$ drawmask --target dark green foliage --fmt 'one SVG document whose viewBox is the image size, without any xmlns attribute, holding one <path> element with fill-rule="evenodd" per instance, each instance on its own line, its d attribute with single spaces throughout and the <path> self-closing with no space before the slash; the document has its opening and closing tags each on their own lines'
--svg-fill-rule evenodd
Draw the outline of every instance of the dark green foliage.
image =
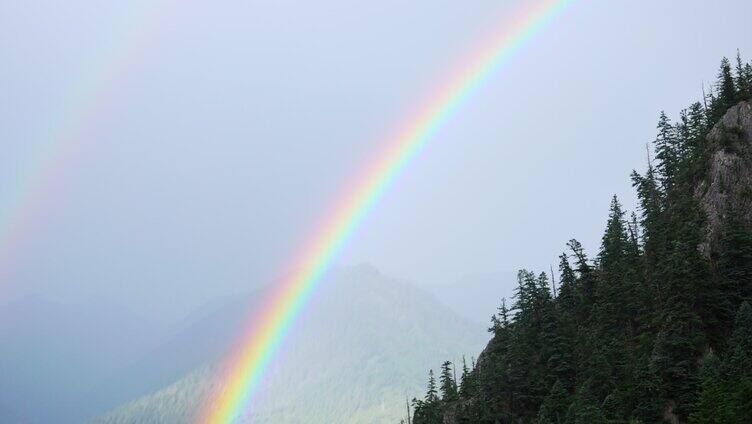
<svg viewBox="0 0 752 424">
<path fill-rule="evenodd" d="M 583 392 L 577 392 L 573 398 L 573 400 L 568 409 L 566 418 L 564 422 L 568 424 L 605 424 L 608 422 L 603 412 L 592 397 L 588 394 Z"/>
<path fill-rule="evenodd" d="M 700 383 L 700 393 L 697 401 L 695 405 L 695 409 L 690 416 L 690 422 L 700 424 L 720 424 L 730 422 L 730 417 L 729 402 L 725 386 L 722 381 L 720 373 L 720 365 L 716 356 L 711 353 L 703 361 L 699 375 Z"/>
<path fill-rule="evenodd" d="M 738 96 L 735 83 L 732 74 L 731 65 L 728 59 L 724 57 L 721 62 L 721 65 L 717 77 L 718 79 L 716 85 L 717 97 L 713 99 L 711 107 L 711 120 L 716 121 L 721 118 L 727 109 L 735 104 Z"/>
<path fill-rule="evenodd" d="M 690 417 L 690 422 L 699 424 L 712 423 L 724 423 L 737 424 L 748 423 L 752 414 L 752 306 L 746 302 L 740 306 L 737 314 L 729 347 L 720 361 L 712 352 L 704 359 L 702 369 L 700 373 L 701 388 L 697 403 Z"/>
<path fill-rule="evenodd" d="M 744 225 L 741 211 L 728 204 L 723 230 L 718 257 L 716 261 L 716 284 L 724 289 L 727 294 L 724 304 L 727 310 L 726 321 L 730 321 L 733 311 L 743 301 L 752 301 L 752 232 Z"/>
<path fill-rule="evenodd" d="M 676 182 L 676 178 L 678 171 L 681 151 L 679 143 L 680 139 L 675 127 L 667 116 L 664 111 L 661 111 L 657 127 L 658 133 L 654 143 L 656 152 L 656 158 L 658 161 L 658 166 L 659 180 L 664 191 L 671 189 L 670 184 Z"/>
<path fill-rule="evenodd" d="M 412 404 L 413 402 L 414 413 L 412 422 L 415 424 L 442 424 L 442 414 L 443 414 L 441 401 L 438 395 L 435 378 L 432 370 L 430 370 L 426 396 L 423 400 L 413 399 Z"/>
<path fill-rule="evenodd" d="M 737 92 L 737 100 L 746 100 L 752 98 L 752 67 L 743 63 L 739 52 L 737 49 L 735 73 L 735 80 Z"/>
<path fill-rule="evenodd" d="M 572 402 L 570 393 L 565 388 L 564 384 L 560 381 L 557 380 L 549 393 L 544 399 L 541 405 L 538 418 L 540 424 L 556 424 L 563 423 L 568 411 L 569 407 Z"/>
<path fill-rule="evenodd" d="M 470 370 L 467 365 L 465 357 L 463 355 L 462 362 L 462 372 L 460 382 L 458 386 L 458 396 L 469 397 L 474 394 L 471 387 L 472 383 L 471 384 Z"/>
<path fill-rule="evenodd" d="M 458 390 L 456 382 L 453 376 L 453 366 L 451 362 L 445 361 L 442 365 L 440 379 L 440 389 L 442 402 L 452 402 L 458 400 Z"/>
<path fill-rule="evenodd" d="M 752 305 L 752 234 L 746 213 L 727 204 L 723 218 L 720 241 L 711 258 L 699 249 L 706 242 L 708 222 L 695 194 L 707 180 L 707 165 L 713 149 L 705 135 L 730 106 L 750 97 L 752 89 L 752 67 L 737 58 L 734 69 L 726 58 L 722 61 L 715 92 L 710 93 L 707 107 L 697 101 L 681 112 L 675 124 L 661 111 L 654 144 L 655 162 L 649 158 L 646 172 L 631 174 L 639 202 L 639 214 L 633 212 L 629 218 L 614 195 L 597 257 L 590 259 L 577 239 L 567 242 L 568 252 L 559 256 L 559 291 L 552 296 L 547 275 L 520 270 L 513 306 L 509 311 L 504 301 L 492 321 L 493 338 L 471 370 L 464 364 L 459 390 L 452 376 L 450 362 L 443 363 L 441 378 L 441 400 L 430 390 L 424 401 L 415 401 L 415 424 L 439 422 L 447 411 L 458 423 L 538 423 L 542 424 L 690 422 L 695 423 L 752 423 Z M 738 146 L 744 134 L 728 127 L 722 134 L 730 147 Z M 734 187 L 727 187 L 728 193 L 741 192 Z"/>
</svg>

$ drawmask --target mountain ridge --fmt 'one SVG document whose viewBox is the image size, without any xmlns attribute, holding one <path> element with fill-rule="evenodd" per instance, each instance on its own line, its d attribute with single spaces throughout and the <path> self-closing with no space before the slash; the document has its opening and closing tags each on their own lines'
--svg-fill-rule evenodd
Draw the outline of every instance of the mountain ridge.
<svg viewBox="0 0 752 424">
<path fill-rule="evenodd" d="M 268 381 L 259 391 L 255 399 L 259 406 L 252 414 L 242 417 L 239 422 L 279 423 L 304 421 L 313 423 L 352 422 L 387 423 L 404 415 L 404 407 L 393 403 L 409 392 L 422 386 L 422 372 L 416 370 L 412 364 L 426 369 L 439 358 L 451 355 L 459 361 L 464 353 L 480 346 L 486 337 L 484 328 L 475 326 L 417 287 L 382 275 L 372 266 L 363 265 L 349 268 L 337 268 L 328 274 L 299 317 L 287 341 L 265 374 Z M 184 377 L 156 392 L 136 399 L 91 422 L 107 424 L 123 423 L 190 422 L 198 411 L 197 405 L 204 404 L 223 383 L 219 381 L 223 365 L 215 362 L 199 366 Z M 433 339 L 442 340 L 438 347 L 416 352 L 411 343 L 417 340 L 426 342 Z M 459 337 L 445 338 L 451 328 L 460 333 Z M 249 311 L 241 308 L 243 317 Z"/>
</svg>

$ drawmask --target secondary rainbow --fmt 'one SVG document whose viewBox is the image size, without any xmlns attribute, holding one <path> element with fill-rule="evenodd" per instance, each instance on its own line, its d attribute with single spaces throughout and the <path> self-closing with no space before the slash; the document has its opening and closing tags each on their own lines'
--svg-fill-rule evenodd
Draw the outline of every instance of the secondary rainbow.
<svg viewBox="0 0 752 424">
<path fill-rule="evenodd" d="M 148 48 L 147 43 L 157 35 L 160 21 L 172 8 L 174 0 L 162 0 L 148 3 L 142 7 L 125 9 L 111 25 L 112 31 L 96 35 L 101 39 L 95 54 L 80 66 L 82 72 L 72 85 L 65 102 L 58 114 L 43 122 L 45 132 L 39 141 L 32 144 L 33 148 L 28 160 L 17 165 L 7 191 L 0 198 L 0 284 L 12 280 L 13 266 L 19 262 L 16 257 L 25 240 L 31 239 L 32 232 L 38 229 L 41 216 L 49 213 L 56 201 L 65 197 L 61 190 L 65 172 L 78 166 L 76 161 L 84 155 L 87 146 L 98 141 L 93 137 L 100 115 L 105 114 L 108 106 L 116 101 L 112 92 L 129 72 L 131 67 Z"/>
<path fill-rule="evenodd" d="M 490 42 L 468 61 L 469 66 L 463 68 L 440 89 L 421 111 L 406 123 L 365 168 L 333 206 L 290 267 L 288 275 L 277 284 L 277 288 L 260 312 L 253 315 L 246 331 L 228 361 L 222 389 L 208 402 L 199 418 L 199 422 L 212 424 L 231 423 L 247 408 L 267 366 L 325 272 L 363 219 L 398 175 L 423 147 L 480 87 L 528 41 L 562 11 L 572 0 L 534 1 L 490 38 Z"/>
</svg>

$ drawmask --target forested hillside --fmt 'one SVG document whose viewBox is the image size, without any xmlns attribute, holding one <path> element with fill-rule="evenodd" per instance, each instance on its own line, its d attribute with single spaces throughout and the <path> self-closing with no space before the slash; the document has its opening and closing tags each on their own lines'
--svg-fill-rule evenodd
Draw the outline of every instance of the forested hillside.
<svg viewBox="0 0 752 424">
<path fill-rule="evenodd" d="M 236 423 L 376 423 L 394 423 L 404 414 L 406 395 L 419 390 L 422 385 L 422 370 L 445 357 L 456 358 L 481 348 L 488 338 L 481 329 L 459 317 L 428 294 L 408 284 L 388 277 L 368 265 L 331 271 L 294 329 L 291 341 L 277 355 L 266 373 L 263 387 L 253 399 L 253 406 L 236 419 Z M 257 295 L 249 299 L 237 299 L 199 314 L 198 319 L 173 339 L 150 360 L 138 363 L 110 383 L 118 388 L 130 380 L 126 374 L 153 376 L 154 381 L 170 380 L 91 422 L 101 424 L 194 423 L 204 404 L 213 399 L 224 386 L 221 354 L 245 326 L 247 313 L 257 305 Z M 415 342 L 423 347 L 414 350 Z"/>
<path fill-rule="evenodd" d="M 413 424 L 454 423 L 752 423 L 752 192 L 752 66 L 738 57 L 735 64 L 723 58 L 716 85 L 706 97 L 681 111 L 674 123 L 666 113 L 660 112 L 656 136 L 645 172 L 630 175 L 639 199 L 639 210 L 629 214 L 614 196 L 599 252 L 588 254 L 577 240 L 570 240 L 559 260 L 559 271 L 554 282 L 549 274 L 520 270 L 517 291 L 512 304 L 502 303 L 490 329 L 493 337 L 474 364 L 463 364 L 456 379 L 450 362 L 445 362 L 437 376 L 431 371 L 426 396 L 412 401 L 413 413 L 402 421 Z"/>
</svg>

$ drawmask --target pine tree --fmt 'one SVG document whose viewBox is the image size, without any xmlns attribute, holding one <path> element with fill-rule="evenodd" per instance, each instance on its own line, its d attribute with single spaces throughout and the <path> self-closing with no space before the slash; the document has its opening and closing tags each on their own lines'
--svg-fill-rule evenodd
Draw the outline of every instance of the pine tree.
<svg viewBox="0 0 752 424">
<path fill-rule="evenodd" d="M 459 387 L 459 396 L 466 398 L 471 396 L 476 393 L 472 388 L 473 382 L 471 382 L 470 370 L 469 370 L 464 354 L 462 360 L 462 370 L 460 382 Z"/>
<path fill-rule="evenodd" d="M 696 339 L 702 335 L 698 331 L 700 327 L 700 319 L 690 311 L 677 309 L 663 315 L 664 323 L 656 337 L 653 351 L 650 361 L 650 372 L 659 378 L 660 394 L 663 403 L 676 405 L 672 409 L 672 413 L 681 418 L 688 414 L 691 406 L 694 402 L 694 394 L 697 388 L 695 378 L 696 367 L 695 363 L 702 341 Z"/>
<path fill-rule="evenodd" d="M 563 424 L 566 417 L 567 411 L 571 402 L 571 397 L 564 385 L 561 381 L 556 381 L 551 390 L 542 403 L 538 416 L 538 424 Z"/>
<path fill-rule="evenodd" d="M 727 422 L 736 424 L 747 423 L 752 415 L 752 305 L 745 301 L 739 308 L 735 320 L 733 333 L 730 340 L 727 356 L 721 367 L 726 382 L 727 398 L 727 410 L 730 417 Z"/>
<path fill-rule="evenodd" d="M 595 304 L 596 284 L 596 279 L 593 268 L 590 264 L 582 246 L 577 240 L 573 239 L 568 242 L 569 247 L 575 260 L 575 270 L 577 281 L 578 293 L 577 316 L 578 321 L 582 322 L 586 322 L 593 319 L 592 312 L 594 302 Z"/>
<path fill-rule="evenodd" d="M 660 226 L 660 217 L 663 210 L 664 195 L 659 186 L 655 170 L 651 161 L 649 159 L 647 171 L 643 177 L 634 170 L 631 175 L 633 186 L 635 187 L 640 204 L 641 218 L 640 223 L 643 229 L 643 244 L 647 246 L 651 242 L 657 242 L 661 235 Z"/>
<path fill-rule="evenodd" d="M 442 417 L 442 411 L 440 401 L 438 394 L 433 370 L 429 370 L 429 377 L 427 387 L 427 391 L 424 400 L 413 399 L 413 424 L 441 424 L 443 420 Z"/>
<path fill-rule="evenodd" d="M 672 189 L 677 177 L 681 152 L 680 145 L 680 139 L 675 127 L 664 111 L 661 110 L 657 126 L 658 133 L 654 142 L 658 164 L 658 172 L 659 178 L 663 191 L 667 192 Z"/>
<path fill-rule="evenodd" d="M 606 424 L 608 421 L 595 401 L 586 394 L 577 392 L 568 410 L 565 422 L 569 424 Z"/>
<path fill-rule="evenodd" d="M 744 100 L 748 100 L 752 99 L 752 64 L 748 63 L 744 66 L 743 74 L 743 78 L 745 82 L 744 84 L 748 87 L 749 91 L 747 98 Z"/>
<path fill-rule="evenodd" d="M 473 362 L 469 376 L 469 383 L 465 391 L 476 393 L 477 400 L 463 412 L 466 422 L 487 422 L 492 423 L 497 421 L 506 422 L 511 419 L 509 411 L 515 408 L 518 392 L 516 382 L 524 380 L 524 375 L 520 375 L 520 369 L 515 365 L 518 361 L 517 352 L 512 349 L 516 344 L 518 339 L 514 336 L 515 330 L 503 298 L 498 313 L 493 317 L 494 326 L 489 330 L 493 332 L 493 336 L 484 352 L 483 361 Z"/>
<path fill-rule="evenodd" d="M 544 272 L 538 278 L 532 272 L 525 270 L 520 270 L 518 274 L 518 289 L 516 293 L 514 330 L 508 352 L 509 368 L 507 375 L 513 391 L 512 400 L 517 409 L 522 413 L 536 413 L 542 400 L 546 393 L 545 380 L 545 371 L 541 365 L 547 361 L 549 353 L 545 351 L 543 333 L 546 311 L 550 297 L 547 278 Z"/>
<path fill-rule="evenodd" d="M 735 79 L 737 94 L 736 101 L 746 100 L 752 97 L 752 85 L 750 79 L 749 79 L 745 69 L 745 65 L 742 60 L 740 54 L 739 50 L 737 50 L 735 72 Z"/>
<path fill-rule="evenodd" d="M 632 410 L 630 415 L 635 418 L 647 423 L 652 422 L 660 422 L 661 418 L 661 413 L 664 406 L 659 398 L 660 388 L 660 380 L 658 376 L 652 372 L 647 356 L 636 354 L 632 360 L 631 370 L 632 374 L 630 379 L 633 383 L 628 389 L 630 392 L 627 397 L 629 399 Z"/>
<path fill-rule="evenodd" d="M 429 376 L 426 395 L 425 400 L 428 403 L 434 403 L 438 401 L 438 394 L 436 384 L 436 382 L 432 368 L 429 372 Z"/>
<path fill-rule="evenodd" d="M 718 90 L 719 96 L 718 101 L 720 101 L 724 108 L 727 109 L 735 103 L 737 99 L 736 88 L 732 74 L 729 60 L 724 57 L 721 62 L 721 65 L 718 77 Z"/>
<path fill-rule="evenodd" d="M 643 252 L 640 243 L 640 229 L 636 213 L 632 212 L 630 221 L 627 225 L 627 246 L 625 250 L 624 265 L 624 291 L 625 301 L 622 309 L 626 315 L 625 325 L 629 326 L 628 331 L 632 332 L 631 336 L 635 337 L 639 334 L 647 334 L 650 329 L 650 304 L 645 298 L 650 294 L 646 293 L 644 261 Z"/>
<path fill-rule="evenodd" d="M 685 153 L 683 166 L 686 171 L 690 173 L 687 177 L 692 179 L 703 170 L 695 165 L 700 163 L 700 157 L 705 148 L 705 134 L 710 130 L 706 112 L 700 102 L 695 102 L 687 109 L 687 128 L 688 138 L 684 147 Z"/>
<path fill-rule="evenodd" d="M 624 213 L 616 196 L 611 201 L 609 216 L 598 259 L 600 271 L 600 276 L 597 288 L 597 305 L 598 323 L 601 330 L 601 336 L 615 336 L 621 331 L 619 327 L 632 318 L 627 313 L 626 305 L 632 303 L 632 287 L 624 281 L 627 271 L 627 257 L 629 246 L 629 242 L 624 219 Z"/>
<path fill-rule="evenodd" d="M 577 306 L 577 295 L 578 289 L 576 286 L 576 277 L 574 272 L 565 253 L 561 253 L 559 267 L 560 275 L 560 279 L 559 294 L 557 299 L 560 306 L 565 314 L 571 315 L 575 314 Z"/>
<path fill-rule="evenodd" d="M 502 297 L 501 304 L 497 309 L 497 314 L 494 314 L 491 318 L 492 327 L 488 329 L 489 332 L 493 332 L 495 335 L 499 332 L 504 331 L 509 325 L 509 312 L 506 306 L 506 299 Z"/>
<path fill-rule="evenodd" d="M 711 121 L 715 122 L 721 118 L 727 109 L 735 104 L 737 100 L 736 84 L 735 84 L 731 69 L 731 65 L 728 59 L 724 57 L 721 62 L 721 64 L 717 78 L 716 87 L 718 94 L 717 98 L 714 98 L 711 103 Z"/>
<path fill-rule="evenodd" d="M 458 399 L 457 385 L 452 373 L 452 364 L 450 361 L 446 361 L 442 364 L 440 378 L 440 389 L 442 402 L 452 402 Z"/>
<path fill-rule="evenodd" d="M 719 248 L 720 253 L 717 262 L 718 272 L 721 280 L 717 283 L 726 289 L 726 295 L 736 307 L 742 301 L 752 301 L 752 232 L 744 222 L 741 211 L 729 204 L 727 208 L 726 219 L 723 225 L 723 230 Z"/>
<path fill-rule="evenodd" d="M 729 395 L 720 372 L 720 364 L 716 356 L 711 352 L 703 361 L 699 374 L 700 386 L 700 392 L 697 401 L 689 418 L 689 422 L 693 424 L 723 424 L 731 422 L 732 418 L 732 412 L 729 407 Z"/>
<path fill-rule="evenodd" d="M 752 377 L 752 305 L 748 302 L 744 302 L 739 308 L 735 320 L 733 333 L 730 340 L 728 359 L 724 362 L 725 373 L 730 376 L 735 380 Z"/>
</svg>

